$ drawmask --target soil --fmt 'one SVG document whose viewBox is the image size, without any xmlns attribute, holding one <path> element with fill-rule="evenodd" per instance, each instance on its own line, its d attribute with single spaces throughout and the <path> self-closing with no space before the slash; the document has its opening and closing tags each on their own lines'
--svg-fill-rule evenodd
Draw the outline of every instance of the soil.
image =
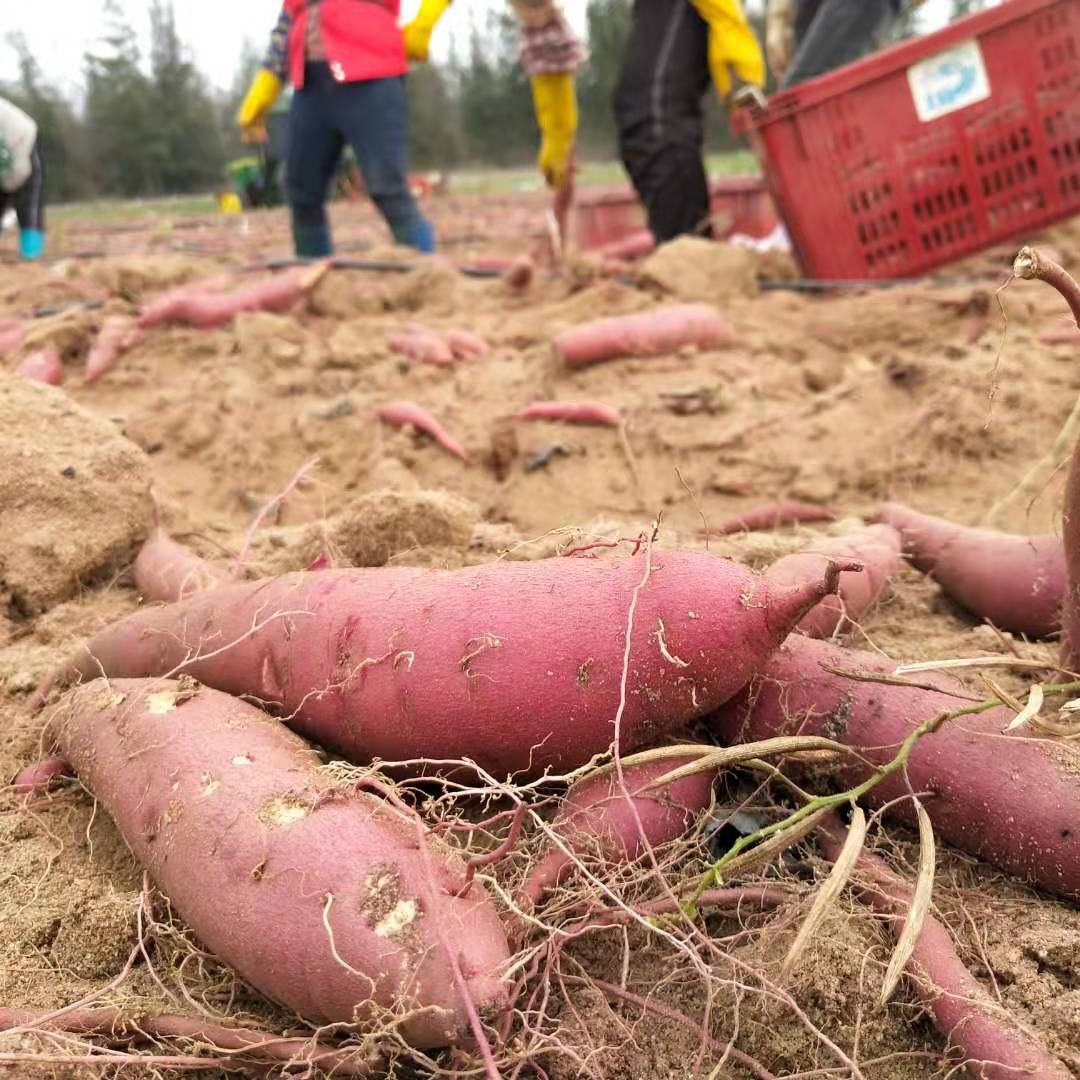
<svg viewBox="0 0 1080 1080">
<path fill-rule="evenodd" d="M 100 322 L 175 284 L 218 276 L 288 253 L 282 212 L 243 217 L 66 224 L 49 238 L 63 258 L 46 267 L 6 266 L 0 317 L 30 317 L 36 309 L 100 301 L 105 305 L 34 317 L 27 343 L 0 362 L 13 369 L 29 345 L 60 349 L 67 377 L 57 390 L 0 380 L 0 778 L 41 755 L 42 721 L 24 708 L 32 687 L 86 635 L 140 606 L 129 564 L 151 521 L 151 485 L 170 533 L 222 567 L 247 547 L 242 573 L 278 573 L 324 559 L 334 564 L 459 566 L 500 557 L 539 558 L 592 538 L 636 536 L 659 520 L 659 544 L 702 546 L 701 528 L 770 500 L 792 498 L 831 505 L 845 522 L 712 540 L 710 549 L 759 567 L 817 534 L 869 516 L 885 497 L 964 522 L 1032 533 L 1060 529 L 1062 472 L 1054 461 L 1034 502 L 998 505 L 1048 449 L 1080 391 L 1074 345 L 1039 343 L 1040 335 L 1066 326 L 1064 304 L 1044 285 L 1005 281 L 1013 249 L 989 253 L 943 272 L 944 282 L 824 295 L 760 288 L 758 279 L 790 276 L 778 260 L 698 242 L 676 244 L 621 280 L 580 258 L 561 275 L 540 271 L 526 290 L 462 276 L 441 259 L 408 273 L 335 270 L 291 313 L 245 315 L 221 331 L 157 327 L 98 383 L 85 385 L 80 368 Z M 565 946 L 552 974 L 545 1032 L 517 1030 L 509 1054 L 528 1046 L 549 1077 L 747 1077 L 752 1075 L 683 1023 L 687 1018 L 777 1075 L 851 1077 L 853 1060 L 868 1080 L 946 1076 L 956 1063 L 908 984 L 882 1009 L 876 1003 L 893 941 L 886 927 L 844 893 L 786 983 L 779 968 L 826 868 L 810 845 L 766 876 L 793 896 L 774 913 L 708 916 L 704 976 L 679 941 L 642 928 L 597 930 Z M 298 1024 L 198 952 L 155 897 L 148 950 L 116 984 L 144 920 L 142 875 L 108 818 L 75 782 L 28 806 L 0 795 L 0 1007 L 54 1009 L 84 998 L 141 1014 L 207 1010 L 220 1020 L 284 1031 Z M 1080 1077 L 1080 911 L 941 846 L 933 901 L 973 971 L 1013 1017 L 1034 1029 Z M 710 299 L 735 329 L 735 347 L 562 370 L 550 345 L 557 331 L 594 317 L 644 310 L 670 299 Z M 1052 657 L 1054 645 L 1019 642 L 965 615 L 920 574 L 905 569 L 884 602 L 853 633 L 853 644 L 905 661 L 993 654 Z M 518 255 L 544 226 L 539 202 L 523 197 L 433 202 L 447 256 L 463 261 Z M 0 1066 L 15 1076 L 103 1076 L 111 1065 L 64 1063 L 87 1050 L 86 1040 L 26 1033 L 0 1037 Z M 409 323 L 470 330 L 490 342 L 490 354 L 445 369 L 411 363 L 388 348 L 388 338 Z M 627 417 L 627 432 L 507 419 L 532 399 L 599 399 Z M 416 431 L 380 426 L 375 408 L 399 398 L 419 402 L 464 444 L 475 464 L 467 467 Z M 410 254 L 381 247 L 381 227 L 363 205 L 335 207 L 336 240 L 345 253 L 406 262 Z M 911 874 L 918 861 L 915 838 L 891 827 L 874 842 Z M 680 1013 L 676 1021 L 572 980 L 588 974 Z M 1046 237 L 1067 266 L 1080 266 L 1080 226 L 1067 224 Z M 313 459 L 303 482 L 248 537 L 254 518 Z M 686 844 L 671 866 L 683 878 L 702 869 L 700 844 Z M 508 883 L 520 875 L 535 839 L 496 871 Z M 129 1064 L 124 1077 L 180 1076 L 166 1065 Z M 191 1053 L 190 1044 L 164 1042 L 157 1054 Z"/>
</svg>

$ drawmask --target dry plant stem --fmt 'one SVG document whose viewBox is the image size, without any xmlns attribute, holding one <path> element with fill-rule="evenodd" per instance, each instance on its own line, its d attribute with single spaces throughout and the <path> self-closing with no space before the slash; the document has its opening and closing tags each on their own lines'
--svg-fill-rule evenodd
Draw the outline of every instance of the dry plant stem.
<svg viewBox="0 0 1080 1080">
<path fill-rule="evenodd" d="M 566 975 L 563 980 L 568 984 L 595 988 L 612 997 L 620 999 L 690 1029 L 709 1045 L 713 1052 L 731 1058 L 761 1080 L 777 1080 L 776 1076 L 750 1056 L 713 1038 L 703 1027 L 675 1009 L 602 980 Z"/>
<path fill-rule="evenodd" d="M 276 508 L 301 484 L 308 479 L 308 474 L 320 461 L 316 456 L 302 466 L 283 489 L 261 508 L 247 531 L 241 550 L 237 556 L 230 576 L 234 581 L 242 570 L 252 543 L 263 521 Z"/>
<path fill-rule="evenodd" d="M 931 914 L 926 916 L 907 969 L 926 997 L 939 1031 L 964 1054 L 969 1072 L 979 1080 L 1014 1080 L 1021 1075 L 1031 1080 L 1069 1080 L 1072 1073 L 1052 1057 L 1035 1037 L 1018 1026 L 992 999 L 959 958 L 948 929 Z M 860 887 L 859 897 L 873 909 L 889 917 L 893 934 L 901 938 L 914 897 L 912 888 L 874 854 L 863 851 L 856 868 L 870 884 Z M 835 858 L 842 846 L 845 829 L 835 818 L 819 831 L 819 844 L 827 858 Z"/>
<path fill-rule="evenodd" d="M 47 1013 L 13 1009 L 0 1009 L 0 1031 L 57 1030 L 80 1035 L 100 1035 L 119 1043 L 170 1038 L 198 1042 L 222 1057 L 215 1062 L 207 1058 L 197 1058 L 204 1068 L 234 1066 L 240 1061 L 292 1063 L 316 1066 L 336 1076 L 370 1076 L 376 1064 L 369 1053 L 335 1047 L 309 1038 L 285 1037 L 252 1029 L 228 1027 L 181 1015 L 138 1016 L 114 1007 L 69 1010 L 59 1017 Z M 156 1062 L 166 1068 L 189 1059 L 162 1057 Z M 116 1063 L 114 1056 L 92 1055 L 95 1061 Z M 131 1057 L 132 1063 L 145 1063 L 149 1060 L 139 1055 Z M 28 1055 L 26 1060 L 37 1060 L 36 1055 Z"/>
<path fill-rule="evenodd" d="M 644 505 L 644 498 L 641 477 L 636 458 L 629 440 L 628 427 L 628 422 L 624 419 L 619 422 L 617 431 L 618 439 L 630 473 L 635 492 L 636 505 L 640 507 Z"/>
</svg>

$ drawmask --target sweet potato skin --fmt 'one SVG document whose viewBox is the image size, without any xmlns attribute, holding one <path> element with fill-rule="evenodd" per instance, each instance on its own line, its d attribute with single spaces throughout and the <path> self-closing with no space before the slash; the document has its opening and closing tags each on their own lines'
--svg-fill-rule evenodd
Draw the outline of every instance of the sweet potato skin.
<svg viewBox="0 0 1080 1080">
<path fill-rule="evenodd" d="M 471 758 L 498 775 L 580 765 L 612 744 L 619 705 L 628 609 L 644 574 L 644 558 L 608 560 L 554 559 L 528 563 L 502 562 L 452 571 L 405 568 L 323 570 L 213 589 L 177 604 L 138 612 L 107 629 L 85 645 L 65 675 L 141 677 L 183 671 L 220 690 L 251 695 L 280 709 L 294 729 L 354 761 Z M 761 578 L 735 563 L 699 551 L 653 551 L 650 578 L 638 595 L 620 736 L 623 753 L 653 742 L 666 731 L 715 708 L 744 685 L 807 609 L 836 584 L 836 572 L 798 589 L 771 592 Z"/>
<path fill-rule="evenodd" d="M 626 766 L 623 775 L 625 795 L 613 768 L 587 777 L 575 784 L 567 793 L 552 826 L 571 850 L 580 855 L 595 849 L 607 862 L 632 862 L 646 852 L 645 839 L 654 849 L 683 835 L 697 816 L 710 805 L 716 770 L 702 771 L 658 788 L 646 790 L 652 782 L 695 759 L 689 756 L 665 758 Z M 530 873 L 521 890 L 521 900 L 529 906 L 539 902 L 545 892 L 557 885 L 574 868 L 571 859 L 555 846 Z"/>
<path fill-rule="evenodd" d="M 414 825 L 375 796 L 337 785 L 319 767 L 320 759 L 304 742 L 251 705 L 187 681 L 96 681 L 79 688 L 61 706 L 54 728 L 59 750 L 114 819 L 125 841 L 199 938 L 262 992 L 316 1023 L 348 1022 L 366 1015 L 367 1002 L 435 1007 L 404 1022 L 403 1033 L 417 1047 L 443 1046 L 467 1036 L 467 1019 L 433 926 L 437 919 L 458 953 L 470 993 L 479 1008 L 502 1005 L 506 996 L 497 969 L 509 957 L 506 939 L 493 904 L 474 882 L 461 898 L 465 865 L 433 837 L 421 848 Z"/>
<path fill-rule="evenodd" d="M 647 357 L 676 351 L 684 347 L 712 348 L 730 344 L 733 339 L 732 331 L 711 306 L 704 304 L 683 304 L 628 315 L 608 317 L 568 329 L 556 337 L 554 343 L 557 354 L 571 368 L 622 357 Z"/>
<path fill-rule="evenodd" d="M 837 594 L 826 597 L 800 620 L 796 630 L 811 637 L 830 638 L 843 626 L 854 624 L 876 604 L 901 565 L 901 536 L 890 525 L 878 524 L 837 537 L 827 537 L 815 541 L 800 551 L 777 560 L 766 572 L 766 579 L 779 586 L 794 585 L 803 580 L 817 578 L 828 561 L 859 562 L 863 570 L 846 572 L 841 575 Z"/>
<path fill-rule="evenodd" d="M 934 793 L 924 804 L 940 838 L 1050 892 L 1077 898 L 1080 894 L 1080 756 L 1072 745 L 1022 732 L 1002 734 L 1013 713 L 1003 708 L 951 721 L 917 743 L 905 769 L 911 786 L 899 772 L 874 786 L 864 801 L 874 808 L 899 799 L 889 814 L 902 820 L 913 821 L 909 791 Z M 918 681 L 941 690 L 856 681 L 826 671 L 826 667 L 869 674 L 889 674 L 895 666 L 877 656 L 793 634 L 746 689 L 707 720 L 713 732 L 724 743 L 757 740 L 783 734 L 825 735 L 861 751 L 872 763 L 883 764 L 893 758 L 903 739 L 921 723 L 971 702 L 955 696 L 957 685 L 943 676 L 920 675 Z M 864 766 L 846 762 L 832 770 L 837 782 L 847 788 L 869 776 Z"/>
<path fill-rule="evenodd" d="M 966 609 L 1002 629 L 1040 639 L 1054 634 L 1061 628 L 1061 606 L 1065 592 L 1066 550 L 1061 538 L 1051 535 L 1026 536 L 960 526 L 941 518 L 925 515 L 897 503 L 887 503 L 879 511 L 880 520 L 897 528 L 903 536 L 905 551 L 913 565 L 936 580 L 943 590 Z"/>
<path fill-rule="evenodd" d="M 133 568 L 136 586 L 144 600 L 152 602 L 172 603 L 196 592 L 215 587 L 223 581 L 225 576 L 208 562 L 174 540 L 158 525 L 141 547 Z"/>
<path fill-rule="evenodd" d="M 45 348 L 31 352 L 24 356 L 15 369 L 15 373 L 33 381 L 53 386 L 59 386 L 63 380 L 63 366 L 57 351 L 51 348 Z"/>
<path fill-rule="evenodd" d="M 572 423 L 617 427 L 623 422 L 618 411 L 602 402 L 590 401 L 535 401 L 518 411 L 516 418 L 522 420 L 548 420 Z"/>
</svg>

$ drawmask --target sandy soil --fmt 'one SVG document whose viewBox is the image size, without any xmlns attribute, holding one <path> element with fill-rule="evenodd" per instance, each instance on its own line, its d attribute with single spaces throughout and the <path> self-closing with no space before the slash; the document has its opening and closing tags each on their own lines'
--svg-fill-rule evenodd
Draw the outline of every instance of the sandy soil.
<svg viewBox="0 0 1080 1080">
<path fill-rule="evenodd" d="M 831 505 L 843 518 L 867 517 L 886 496 L 967 523 L 980 523 L 1050 446 L 1080 390 L 1074 345 L 1040 344 L 1040 334 L 1067 328 L 1061 301 L 1045 287 L 1016 282 L 999 294 L 1012 251 L 995 252 L 947 270 L 947 283 L 827 296 L 758 289 L 757 279 L 791 272 L 769 259 L 694 246 L 620 281 L 583 262 L 518 292 L 497 281 L 466 279 L 438 260 L 408 274 L 335 271 L 292 313 L 243 315 L 222 331 L 157 328 L 96 385 L 84 384 L 80 366 L 104 314 L 128 312 L 163 288 L 288 253 L 282 214 L 130 225 L 66 224 L 54 241 L 69 257 L 44 267 L 4 266 L 0 317 L 28 317 L 37 308 L 103 300 L 104 305 L 33 318 L 26 344 L 1 361 L 11 368 L 29 347 L 56 346 L 67 368 L 64 387 L 23 396 L 48 402 L 9 408 L 1 438 L 0 778 L 8 778 L 40 752 L 41 721 L 24 710 L 29 690 L 82 637 L 140 605 L 128 568 L 149 523 L 151 485 L 170 532 L 222 567 L 243 548 L 252 517 L 311 460 L 311 480 L 273 512 L 251 542 L 248 573 L 302 568 L 324 555 L 339 564 L 459 566 L 496 557 L 541 558 L 576 536 L 635 534 L 661 516 L 661 543 L 698 546 L 701 525 L 783 496 Z M 850 1077 L 853 1060 L 867 1079 L 945 1076 L 953 1063 L 910 986 L 880 1010 L 876 1000 L 892 941 L 885 927 L 845 896 L 778 997 L 761 989 L 778 983 L 780 963 L 814 895 L 817 858 L 809 846 L 770 878 L 792 892 L 791 903 L 768 915 L 710 916 L 705 926 L 727 953 L 707 983 L 655 934 L 614 928 L 575 940 L 561 967 L 653 996 L 779 1075 Z M 75 784 L 29 806 L 0 795 L 0 1006 L 53 1009 L 82 998 L 124 1006 L 133 1015 L 200 1010 L 282 1031 L 297 1024 L 207 959 L 193 961 L 181 927 L 156 925 L 146 955 L 110 990 L 137 939 L 143 879 L 111 822 Z M 1011 1014 L 1034 1028 L 1080 1077 L 1080 910 L 1029 890 L 959 853 L 941 850 L 935 904 L 975 973 Z M 536 1056 L 550 1077 L 748 1077 L 735 1058 L 723 1059 L 688 1028 L 571 981 L 553 988 L 548 1013 L 558 1050 Z M 670 297 L 711 300 L 735 329 L 734 347 L 563 370 L 550 347 L 555 332 L 597 316 L 644 310 Z M 1017 642 L 971 619 L 910 569 L 853 638 L 900 661 L 1002 653 L 1047 656 L 1052 646 Z M 453 259 L 518 255 L 538 231 L 535 199 L 446 199 L 432 206 Z M 468 328 L 490 342 L 491 354 L 444 369 L 409 362 L 388 348 L 390 335 L 412 321 L 436 328 Z M 15 1075 L 102 1076 L 108 1067 L 62 1062 L 87 1050 L 78 1040 L 24 1034 L 0 1038 L 0 1072 L 9 1060 Z M 627 419 L 625 444 L 613 430 L 508 420 L 521 405 L 547 398 L 601 399 Z M 422 403 L 463 443 L 475 462 L 467 467 L 420 434 L 378 424 L 375 408 L 402 397 Z M 1059 529 L 1062 476 L 1051 468 L 1036 501 L 1001 507 L 994 524 L 1022 533 Z M 760 566 L 814 533 L 805 528 L 713 541 L 711 549 Z M 338 242 L 366 257 L 408 257 L 382 248 L 382 231 L 363 206 L 336 207 Z M 1048 238 L 1067 265 L 1080 266 L 1080 226 L 1062 226 Z M 918 859 L 912 837 L 894 828 L 880 842 L 910 869 Z M 700 869 L 701 847 L 690 845 L 677 860 L 680 875 Z M 135 1064 L 124 1077 L 180 1074 Z M 508 880 L 521 873 L 526 851 L 499 871 Z M 733 807 L 743 794 L 734 779 L 720 804 Z M 61 414 L 75 410 L 83 427 L 73 437 Z M 157 1053 L 190 1052 L 190 1046 L 165 1044 Z M 5 381 L 0 402 L 23 393 Z"/>
</svg>

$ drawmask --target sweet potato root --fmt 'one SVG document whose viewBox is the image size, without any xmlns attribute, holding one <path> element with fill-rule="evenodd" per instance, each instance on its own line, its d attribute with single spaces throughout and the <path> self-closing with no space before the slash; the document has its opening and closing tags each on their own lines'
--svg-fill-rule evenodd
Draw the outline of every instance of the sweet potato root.
<svg viewBox="0 0 1080 1080">
<path fill-rule="evenodd" d="M 446 339 L 455 357 L 461 359 L 485 356 L 490 352 L 490 347 L 487 341 L 472 332 L 461 329 L 452 329 L 446 332 Z"/>
<path fill-rule="evenodd" d="M 15 373 L 33 381 L 40 382 L 48 385 L 59 386 L 63 379 L 63 366 L 57 351 L 52 348 L 45 348 L 28 353 L 24 356 L 15 369 Z"/>
<path fill-rule="evenodd" d="M 460 443 L 444 429 L 440 423 L 425 409 L 413 402 L 407 401 L 395 401 L 380 407 L 378 414 L 380 420 L 398 426 L 411 426 L 427 434 L 449 453 L 468 465 L 471 458 Z"/>
<path fill-rule="evenodd" d="M 1059 1061 L 1053 1058 L 1037 1038 L 1014 1022 L 961 961 L 949 930 L 932 914 L 927 914 L 907 967 L 919 996 L 927 1003 L 937 1029 L 949 1044 L 959 1049 L 968 1063 L 967 1072 L 979 1080 L 1015 1080 L 1019 1075 L 1034 1080 L 1070 1080 L 1072 1073 Z M 889 918 L 891 930 L 898 939 L 904 930 L 914 891 L 877 856 L 864 850 L 856 861 L 857 892 L 864 903 Z M 843 845 L 844 831 L 835 821 L 818 829 L 819 844 L 826 857 L 835 861 Z"/>
<path fill-rule="evenodd" d="M 917 742 L 904 770 L 880 781 L 864 799 L 873 808 L 898 799 L 889 814 L 913 821 L 908 791 L 933 793 L 924 804 L 938 835 L 952 844 L 1046 890 L 1075 898 L 1080 896 L 1080 755 L 1072 744 L 1022 733 L 1002 734 L 1013 714 L 1003 708 L 952 720 Z M 878 766 L 893 759 L 902 741 L 920 724 L 971 702 L 969 696 L 957 697 L 958 685 L 943 676 L 919 676 L 926 688 L 859 681 L 832 672 L 830 668 L 872 677 L 889 674 L 894 666 L 875 656 L 793 634 L 754 681 L 708 720 L 713 732 L 725 743 L 758 740 L 784 734 L 825 735 L 859 751 Z M 846 759 L 835 768 L 836 781 L 847 788 L 867 778 L 868 768 Z"/>
<path fill-rule="evenodd" d="M 51 727 L 59 752 L 108 811 L 130 848 L 198 937 L 258 990 L 315 1023 L 348 1023 L 373 1016 L 373 1007 L 411 1013 L 397 1029 L 416 1047 L 437 1047 L 468 1039 L 465 993 L 479 1010 L 493 1010 L 506 1002 L 499 969 L 509 956 L 507 942 L 494 907 L 478 883 L 464 889 L 464 862 L 436 839 L 420 837 L 414 821 L 375 796 L 336 782 L 320 768 L 320 759 L 303 741 L 253 706 L 192 682 L 97 680 L 76 690 L 59 708 Z M 452 949 L 464 985 L 457 985 L 446 950 Z"/>
<path fill-rule="evenodd" d="M 681 837 L 711 801 L 716 770 L 698 772 L 663 787 L 648 789 L 651 783 L 694 759 L 687 757 L 669 757 L 628 765 L 624 770 L 625 793 L 612 766 L 577 782 L 567 793 L 552 826 L 574 854 L 582 858 L 592 849 L 606 862 L 633 862 L 646 852 L 646 843 L 654 849 Z M 574 868 L 572 857 L 556 846 L 537 863 L 520 889 L 519 901 L 526 906 L 533 906 Z"/>
<path fill-rule="evenodd" d="M 416 361 L 437 366 L 449 366 L 453 364 L 455 357 L 450 345 L 442 337 L 431 331 L 420 328 L 410 328 L 404 332 L 390 336 L 388 341 L 389 349 Z"/>
<path fill-rule="evenodd" d="M 623 422 L 617 410 L 601 402 L 585 401 L 537 401 L 518 411 L 516 419 L 533 419 L 563 421 L 571 423 L 599 425 L 617 427 Z"/>
<path fill-rule="evenodd" d="M 819 539 L 800 551 L 777 560 L 766 572 L 767 580 L 781 587 L 819 578 L 823 568 L 829 561 L 854 561 L 863 565 L 861 570 L 842 574 L 837 595 L 827 597 L 806 615 L 796 627 L 797 631 L 812 637 L 829 638 L 846 623 L 854 624 L 875 605 L 901 565 L 901 536 L 890 525 L 878 524 L 842 536 Z"/>
<path fill-rule="evenodd" d="M 72 775 L 71 767 L 63 757 L 51 756 L 20 770 L 12 784 L 15 794 L 34 797 L 46 794 L 56 781 Z"/>
<path fill-rule="evenodd" d="M 158 524 L 143 544 L 136 559 L 133 570 L 137 589 L 144 600 L 152 602 L 172 603 L 196 592 L 215 587 L 225 580 L 226 575 L 173 539 Z"/>
<path fill-rule="evenodd" d="M 559 356 L 571 368 L 622 357 L 647 357 L 675 352 L 688 345 L 703 349 L 720 347 L 732 343 L 732 331 L 711 306 L 704 304 L 685 304 L 651 310 L 636 314 L 605 318 L 566 330 L 555 338 L 554 345 Z"/>
<path fill-rule="evenodd" d="M 716 525 L 710 525 L 707 531 L 701 530 L 701 537 L 730 535 L 737 532 L 767 530 L 798 523 L 810 523 L 835 520 L 836 513 L 828 507 L 796 500 L 782 500 L 756 507 Z"/>
<path fill-rule="evenodd" d="M 181 603 L 139 611 L 95 636 L 56 678 L 139 677 L 183 671 L 217 689 L 248 695 L 278 708 L 297 731 L 355 761 L 470 758 L 497 775 L 578 766 L 608 749 L 617 733 L 625 753 L 714 708 L 744 686 L 806 610 L 836 587 L 839 569 L 831 566 L 818 581 L 779 591 L 737 563 L 697 551 L 654 551 L 646 584 L 644 556 L 605 560 L 559 558 L 525 563 L 500 562 L 453 571 L 394 568 L 326 570 L 222 587 L 194 595 Z M 626 626 L 631 603 L 635 603 L 624 707 L 621 711 Z"/>
<path fill-rule="evenodd" d="M 590 250 L 588 254 L 604 259 L 631 261 L 649 255 L 656 247 L 656 242 L 652 233 L 647 229 L 642 229 L 626 236 L 599 246 Z"/>
<path fill-rule="evenodd" d="M 897 503 L 884 504 L 878 517 L 900 531 L 906 552 L 913 565 L 933 578 L 950 597 L 974 614 L 1002 629 L 1039 638 L 1057 633 L 1061 625 L 1061 606 L 1065 590 L 1066 551 L 1061 538 L 1052 535 L 1026 536 L 960 526 L 940 518 L 925 515 Z"/>
<path fill-rule="evenodd" d="M 87 357 L 85 372 L 86 382 L 95 382 L 114 366 L 123 353 L 139 344 L 146 332 L 129 316 L 112 316 L 106 319 Z"/>
</svg>

